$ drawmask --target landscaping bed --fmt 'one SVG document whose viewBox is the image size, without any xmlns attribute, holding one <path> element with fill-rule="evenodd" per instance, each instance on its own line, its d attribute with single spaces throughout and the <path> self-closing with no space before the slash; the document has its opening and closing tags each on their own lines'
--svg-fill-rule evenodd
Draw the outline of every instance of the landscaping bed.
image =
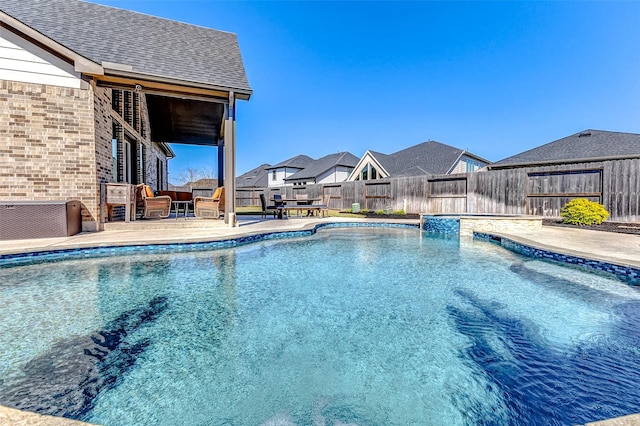
<svg viewBox="0 0 640 426">
<path fill-rule="evenodd" d="M 543 226 L 554 226 L 581 229 L 601 231 L 640 235 L 640 223 L 609 222 L 607 221 L 599 225 L 581 226 L 565 224 L 559 219 L 543 219 Z"/>
</svg>

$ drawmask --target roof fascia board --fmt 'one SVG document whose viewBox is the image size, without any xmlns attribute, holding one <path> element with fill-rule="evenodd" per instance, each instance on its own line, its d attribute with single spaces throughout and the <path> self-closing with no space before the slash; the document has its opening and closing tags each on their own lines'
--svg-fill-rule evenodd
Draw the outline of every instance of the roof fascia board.
<svg viewBox="0 0 640 426">
<path fill-rule="evenodd" d="M 139 77 L 135 79 L 131 78 L 104 76 L 93 76 L 96 80 L 98 86 L 131 90 L 141 90 L 146 93 L 183 98 L 191 97 L 197 100 L 202 100 L 207 99 L 213 102 L 228 103 L 228 92 L 224 92 L 184 86 L 185 85 L 162 83 L 146 79 Z"/>
<path fill-rule="evenodd" d="M 175 153 L 167 143 L 163 142 L 156 142 L 160 147 L 163 151 L 164 150 L 167 155 L 167 157 L 171 159 L 176 157 Z"/>
<path fill-rule="evenodd" d="M 390 174 L 382 165 L 378 160 L 373 154 L 371 154 L 371 158 L 372 158 L 374 163 L 378 166 L 379 170 L 382 170 L 387 175 L 382 178 L 390 177 Z"/>
<path fill-rule="evenodd" d="M 474 154 L 467 151 L 464 151 L 464 155 L 466 155 L 474 159 L 478 160 L 487 164 L 491 164 L 492 162 L 484 158 Z"/>
<path fill-rule="evenodd" d="M 227 99 L 229 98 L 229 93 L 233 92 L 236 99 L 249 100 L 253 92 L 252 90 L 248 90 L 196 82 L 183 80 L 145 73 L 138 73 L 131 71 L 131 67 L 127 65 L 103 62 L 104 71 L 103 75 L 107 78 L 121 78 L 131 80 L 138 80 L 142 79 L 147 81 L 156 83 L 195 89 L 207 90 L 220 93 Z M 106 65 L 115 66 L 112 68 L 106 66 Z"/>
<path fill-rule="evenodd" d="M 78 54 L 16 19 L 12 17 L 4 12 L 0 11 L 0 20 L 7 29 L 11 30 L 21 37 L 29 39 L 38 43 L 47 49 L 69 60 L 74 66 L 75 71 L 83 73 L 89 73 L 97 75 L 103 74 L 104 70 L 102 66 Z"/>
<path fill-rule="evenodd" d="M 453 163 L 448 170 L 446 174 L 451 174 L 466 151 L 465 150 L 461 150 L 461 151 L 457 158 Z"/>
<path fill-rule="evenodd" d="M 554 160 L 550 160 L 527 162 L 510 163 L 502 165 L 500 164 L 491 164 L 486 166 L 487 170 L 492 170 L 512 168 L 527 166 L 531 167 L 538 166 L 562 164 L 569 164 L 591 162 L 609 161 L 640 158 L 640 152 L 639 154 L 598 157 L 590 157 L 574 159 Z"/>
</svg>

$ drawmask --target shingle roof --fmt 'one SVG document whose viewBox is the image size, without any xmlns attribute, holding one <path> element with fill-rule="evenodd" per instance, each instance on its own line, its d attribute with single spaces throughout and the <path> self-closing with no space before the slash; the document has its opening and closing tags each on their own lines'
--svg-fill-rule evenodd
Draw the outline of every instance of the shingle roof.
<svg viewBox="0 0 640 426">
<path fill-rule="evenodd" d="M 131 66 L 133 72 L 142 74 L 247 91 L 251 91 L 246 75 L 236 35 L 229 33 L 116 8 L 74 0 L 1 0 L 0 10 L 76 53 L 100 65 L 107 62 Z"/>
<path fill-rule="evenodd" d="M 318 177 L 323 173 L 333 168 L 338 166 L 355 167 L 359 160 L 356 156 L 348 152 L 338 152 L 340 153 L 331 154 L 314 161 L 302 170 L 285 179 L 285 181 L 303 179 L 309 179 Z"/>
<path fill-rule="evenodd" d="M 266 169 L 271 166 L 265 163 L 241 175 L 236 178 L 236 187 L 268 187 L 268 178 L 269 174 Z"/>
<path fill-rule="evenodd" d="M 297 155 L 297 156 L 290 158 L 279 163 L 275 165 L 269 167 L 266 169 L 274 169 L 286 167 L 296 168 L 303 169 L 308 166 L 311 162 L 315 161 L 314 159 L 305 155 Z"/>
<path fill-rule="evenodd" d="M 389 155 L 371 151 L 370 152 L 374 157 L 391 176 L 412 176 L 428 174 L 444 174 L 448 173 L 457 160 L 465 151 L 436 141 L 428 141 L 412 146 Z"/>
<path fill-rule="evenodd" d="M 609 157 L 640 157 L 640 134 L 592 130 L 587 130 L 574 134 L 493 163 L 490 168 L 508 167 L 515 165 L 533 164 L 543 162 L 574 162 L 578 160 L 588 160 L 603 159 Z"/>
</svg>

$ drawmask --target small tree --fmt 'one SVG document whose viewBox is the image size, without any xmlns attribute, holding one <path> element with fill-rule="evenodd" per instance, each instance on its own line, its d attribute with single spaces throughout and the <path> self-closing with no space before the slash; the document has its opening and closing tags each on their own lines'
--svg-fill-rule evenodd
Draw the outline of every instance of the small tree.
<svg viewBox="0 0 640 426">
<path fill-rule="evenodd" d="M 584 198 L 576 198 L 567 203 L 561 210 L 560 216 L 562 217 L 564 223 L 582 226 L 587 226 L 600 224 L 609 217 L 609 214 L 602 204 L 590 201 Z"/>
</svg>

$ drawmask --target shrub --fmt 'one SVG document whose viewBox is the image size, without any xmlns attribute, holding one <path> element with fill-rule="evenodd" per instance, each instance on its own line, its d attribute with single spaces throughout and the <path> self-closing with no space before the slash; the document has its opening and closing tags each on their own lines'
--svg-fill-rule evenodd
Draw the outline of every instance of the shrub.
<svg viewBox="0 0 640 426">
<path fill-rule="evenodd" d="M 396 215 L 406 215 L 406 212 L 403 210 L 395 210 L 397 211 L 392 211 L 391 214 Z"/>
<path fill-rule="evenodd" d="M 383 210 L 375 210 L 375 212 L 373 212 L 377 215 L 384 215 L 385 213 L 385 211 Z"/>
<path fill-rule="evenodd" d="M 564 223 L 583 226 L 587 226 L 600 224 L 608 218 L 609 214 L 603 205 L 583 198 L 576 198 L 567 203 L 561 210 L 560 216 L 562 217 Z"/>
</svg>

